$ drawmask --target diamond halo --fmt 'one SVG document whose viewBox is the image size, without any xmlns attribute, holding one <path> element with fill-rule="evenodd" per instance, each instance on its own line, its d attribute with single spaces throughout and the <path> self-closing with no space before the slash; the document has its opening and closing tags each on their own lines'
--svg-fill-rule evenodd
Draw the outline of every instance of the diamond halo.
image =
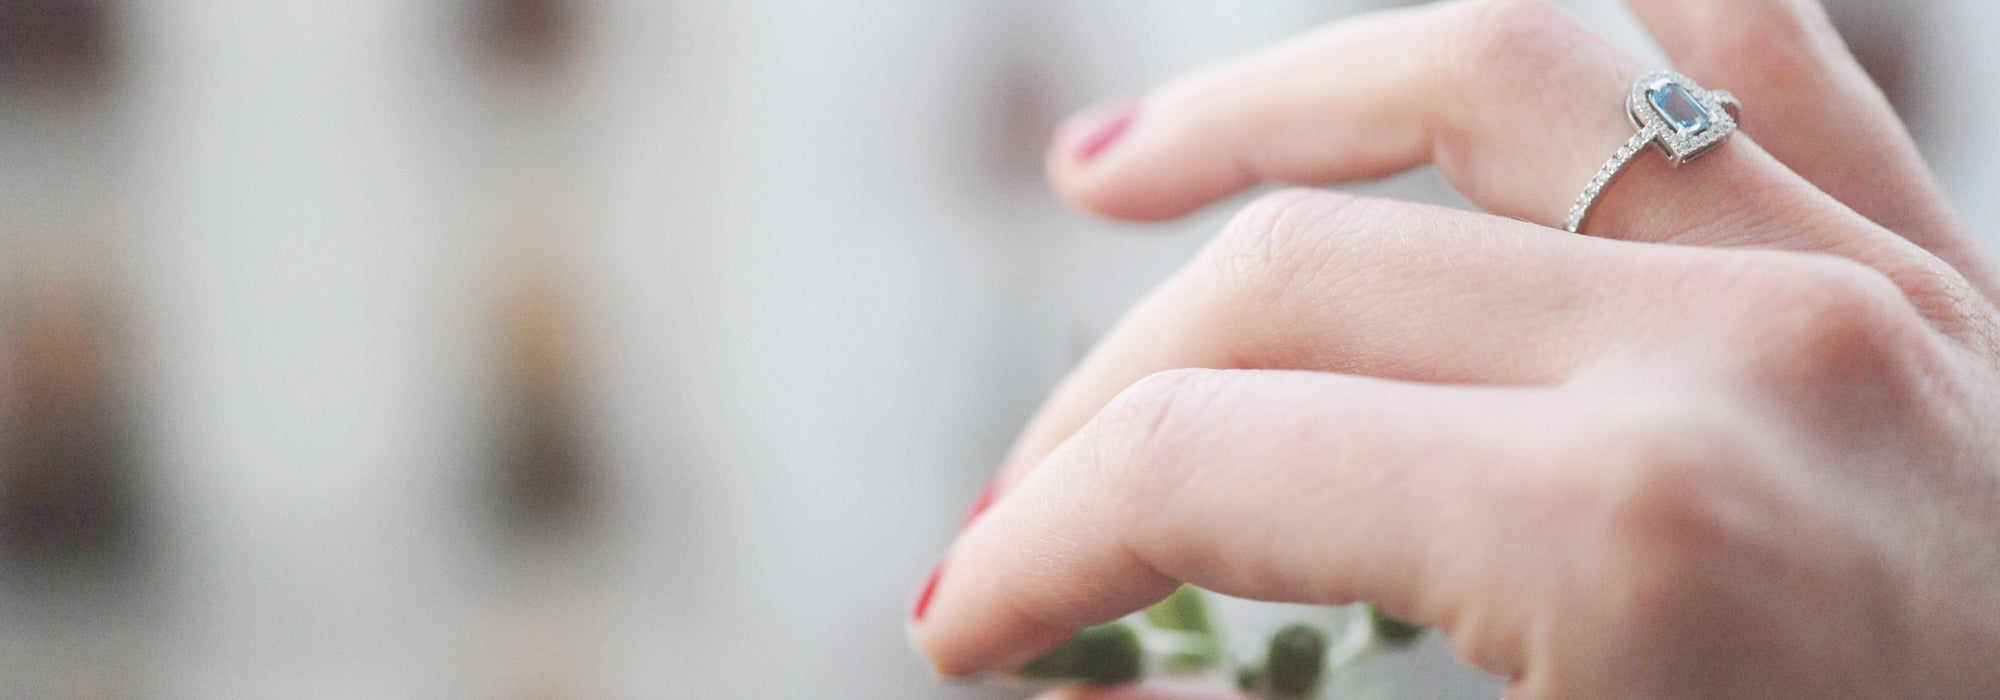
<svg viewBox="0 0 2000 700">
<path fill-rule="evenodd" d="M 1737 130 L 1736 114 L 1741 106 L 1733 95 L 1725 91 L 1712 91 L 1701 88 L 1692 80 L 1674 71 L 1657 71 L 1635 81 L 1627 102 L 1627 114 L 1638 129 L 1589 182 L 1571 209 L 1565 223 L 1566 231 L 1577 233 L 1600 194 L 1648 144 L 1658 147 L 1675 168 L 1714 149 Z"/>
</svg>

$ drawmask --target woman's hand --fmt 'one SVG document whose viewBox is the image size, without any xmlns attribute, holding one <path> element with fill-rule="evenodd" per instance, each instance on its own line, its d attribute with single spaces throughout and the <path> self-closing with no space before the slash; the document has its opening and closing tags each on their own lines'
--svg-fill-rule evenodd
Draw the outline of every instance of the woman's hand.
<svg viewBox="0 0 2000 700">
<path fill-rule="evenodd" d="M 1186 582 L 1240 597 L 1331 604 L 1373 599 L 1395 616 L 1440 628 L 1470 664 L 1510 679 L 1510 697 L 1991 697 L 2000 692 L 2000 346 L 1994 271 L 1957 223 L 1896 118 L 1814 5 L 1782 0 L 1631 0 L 1683 73 L 1744 100 L 1743 134 L 1677 171 L 1647 152 L 1603 196 L 1582 237 L 1555 229 L 1588 178 L 1631 133 L 1622 100 L 1645 67 L 1538 0 L 1472 0 L 1367 16 L 1166 85 L 1125 112 L 1072 124 L 1051 156 L 1051 178 L 1070 202 L 1113 217 L 1168 219 L 1265 180 L 1308 183 L 1374 178 L 1429 162 L 1490 215 L 1300 189 L 1267 196 L 1240 214 L 1200 257 L 1141 303 L 1061 386 L 1019 440 L 995 485 L 1001 496 L 961 534 L 925 597 L 912 635 L 945 675 L 1018 666 L 1079 628 L 1134 612 Z"/>
</svg>

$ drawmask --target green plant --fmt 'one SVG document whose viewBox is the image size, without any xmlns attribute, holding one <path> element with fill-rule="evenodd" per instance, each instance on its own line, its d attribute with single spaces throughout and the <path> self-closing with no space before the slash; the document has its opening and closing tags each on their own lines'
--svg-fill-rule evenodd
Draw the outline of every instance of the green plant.
<svg viewBox="0 0 2000 700">
<path fill-rule="evenodd" d="M 1284 625 L 1271 635 L 1260 653 L 1247 662 L 1233 659 L 1206 593 L 1192 586 L 1183 586 L 1158 603 L 1126 619 L 1083 629 L 1059 646 L 1010 674 L 1014 678 L 1041 684 L 1082 683 L 1096 685 L 1117 685 L 1155 677 L 1209 677 L 1230 671 L 1238 688 L 1263 700 L 1311 700 L 1325 693 L 1329 680 L 1381 649 L 1400 650 L 1412 647 L 1425 629 L 1390 617 L 1369 602 L 1352 606 L 1338 640 L 1322 624 L 1300 621 Z"/>
</svg>

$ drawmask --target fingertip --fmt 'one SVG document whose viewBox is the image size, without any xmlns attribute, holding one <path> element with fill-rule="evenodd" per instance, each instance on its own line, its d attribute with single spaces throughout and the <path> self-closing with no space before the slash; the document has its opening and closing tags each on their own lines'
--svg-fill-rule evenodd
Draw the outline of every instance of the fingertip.
<svg viewBox="0 0 2000 700">
<path fill-rule="evenodd" d="M 1099 104 L 1083 110 L 1068 118 L 1058 128 L 1053 147 L 1055 157 L 1081 165 L 1087 165 L 1116 144 L 1136 120 L 1144 100 L 1134 97 L 1126 97 Z"/>
<path fill-rule="evenodd" d="M 1179 193 L 1150 186 L 1145 177 L 1126 175 L 1126 164 L 1079 167 L 1058 162 L 1052 156 L 1048 177 L 1053 190 L 1064 203 L 1077 210 L 1100 217 L 1122 221 L 1149 223 L 1169 221 L 1196 211 L 1209 202 L 1205 200 L 1190 201 Z"/>
<path fill-rule="evenodd" d="M 955 552 L 943 558 L 918 591 L 912 613 L 906 624 L 906 635 L 915 651 L 927 661 L 937 679 L 958 683 L 974 683 L 996 672 L 1016 668 L 1063 641 L 1070 631 L 1051 627 L 1022 616 L 1010 606 L 991 604 L 995 593 L 985 588 L 991 577 L 979 571 L 978 563 Z M 968 566 L 975 569 L 969 576 L 958 575 Z"/>
<path fill-rule="evenodd" d="M 915 597 L 910 616 L 912 624 L 921 623 L 927 614 L 937 586 L 944 571 L 945 560 L 940 559 L 933 567 L 929 575 L 919 589 Z"/>
<path fill-rule="evenodd" d="M 952 558 L 949 553 L 939 559 L 916 590 L 910 612 L 905 623 L 905 635 L 912 649 L 927 662 L 936 680 L 957 684 L 975 683 L 984 676 L 984 669 L 976 664 L 966 662 L 961 654 L 955 653 L 956 645 L 951 644 L 950 620 L 944 626 L 945 635 L 940 633 L 937 610 L 951 606 L 937 606 L 941 585 L 945 583 Z"/>
<path fill-rule="evenodd" d="M 1087 108 L 1066 119 L 1057 127 L 1045 158 L 1046 175 L 1057 194 L 1069 204 L 1084 211 L 1103 214 L 1100 200 L 1106 180 L 1106 161 L 1115 160 L 1115 142 L 1121 140 L 1138 118 L 1143 100 L 1123 99 Z"/>
<path fill-rule="evenodd" d="M 1037 564 L 1021 560 L 1025 541 L 1037 540 L 1038 534 L 1021 531 L 1022 523 L 1042 523 L 1046 520 L 1021 512 L 1023 494 L 1011 493 L 986 516 L 975 518 L 949 549 L 938 573 L 920 589 L 922 614 L 911 616 L 907 630 L 911 643 L 940 679 L 959 680 L 1017 671 L 1071 639 L 1080 629 L 1115 619 L 1165 595 L 1139 590 L 1137 604 L 1080 595 L 1098 575 L 1125 582 L 1132 576 L 1068 573 L 1082 563 L 1057 554 L 1046 554 L 1037 561 L 1056 567 L 1037 574 Z"/>
<path fill-rule="evenodd" d="M 1200 205 L 1200 201 L 1191 205 L 1174 191 L 1155 191 L 1159 174 L 1141 172 L 1161 145 L 1145 143 L 1149 138 L 1157 141 L 1158 134 L 1147 135 L 1145 131 L 1159 131 L 1149 113 L 1157 110 L 1145 96 L 1113 100 L 1085 109 L 1065 120 L 1057 129 L 1046 157 L 1046 174 L 1056 194 L 1074 208 L 1100 216 L 1131 221 L 1163 221 L 1185 215 Z"/>
</svg>

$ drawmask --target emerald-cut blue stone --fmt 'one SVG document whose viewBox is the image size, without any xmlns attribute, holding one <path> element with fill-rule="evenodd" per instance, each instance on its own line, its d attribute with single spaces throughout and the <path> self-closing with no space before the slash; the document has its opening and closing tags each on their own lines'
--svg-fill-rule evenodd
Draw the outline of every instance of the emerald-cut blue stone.
<svg viewBox="0 0 2000 700">
<path fill-rule="evenodd" d="M 1648 97 L 1659 113 L 1666 117 L 1676 130 L 1683 133 L 1699 132 L 1710 125 L 1710 116 L 1706 109 L 1681 86 L 1674 83 L 1667 83 L 1649 91 Z"/>
</svg>

